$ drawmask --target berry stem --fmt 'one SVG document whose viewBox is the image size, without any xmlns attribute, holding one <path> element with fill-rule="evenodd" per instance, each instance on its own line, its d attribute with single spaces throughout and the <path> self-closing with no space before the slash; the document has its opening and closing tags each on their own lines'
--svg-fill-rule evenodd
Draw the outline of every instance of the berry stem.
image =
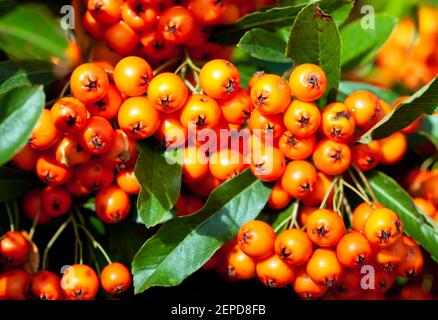
<svg viewBox="0 0 438 320">
<path fill-rule="evenodd" d="M 298 198 L 295 202 L 295 203 L 290 219 L 287 229 L 289 229 L 292 227 L 298 226 L 297 225 L 297 217 L 300 205 L 300 201 Z"/>
<path fill-rule="evenodd" d="M 321 201 L 320 209 L 321 209 L 325 208 L 330 197 L 330 195 L 335 187 L 338 183 L 339 179 L 339 177 L 335 177 L 332 182 L 327 191 L 322 202 Z"/>
<path fill-rule="evenodd" d="M 427 158 L 421 165 L 419 169 L 420 171 L 424 171 L 429 169 L 435 162 L 436 161 L 436 157 L 434 156 L 430 156 L 432 157 Z"/>
<path fill-rule="evenodd" d="M 72 216 L 69 216 L 64 222 L 58 229 L 49 241 L 44 251 L 42 263 L 42 269 L 45 270 L 47 269 L 48 258 L 48 254 L 50 249 L 59 237 L 61 234 L 72 220 Z"/>
<path fill-rule="evenodd" d="M 352 166 L 356 171 L 363 182 L 366 188 L 370 194 L 372 199 L 372 200 L 377 201 L 377 199 L 376 195 L 371 187 L 368 180 L 363 172 L 354 164 Z M 373 205 L 372 207 L 374 207 Z"/>
<path fill-rule="evenodd" d="M 349 188 L 349 189 L 355 193 L 365 202 L 371 206 L 372 206 L 372 204 L 368 198 L 366 197 L 358 190 L 353 186 L 344 180 L 341 180 L 343 185 L 344 185 Z"/>
<path fill-rule="evenodd" d="M 98 261 L 91 243 L 90 239 L 87 238 L 87 244 L 90 255 L 94 262 L 96 270 L 100 275 L 101 271 Z M 87 224 L 86 223 L 84 218 L 81 212 L 77 209 L 75 211 L 78 216 L 79 222 L 83 225 Z"/>
<path fill-rule="evenodd" d="M 58 98 L 60 98 L 64 97 L 66 92 L 70 85 L 70 81 L 67 81 L 64 86 Z"/>
<path fill-rule="evenodd" d="M 153 74 L 154 76 L 161 72 L 164 69 L 174 64 L 181 59 L 179 56 L 178 58 L 172 59 L 167 61 L 159 66 L 153 70 Z"/>
<path fill-rule="evenodd" d="M 350 223 L 351 224 L 352 224 L 353 216 L 352 210 L 347 198 L 345 197 L 343 197 L 342 202 L 343 200 L 343 205 L 346 212 L 347 212 Z"/>
<path fill-rule="evenodd" d="M 9 226 L 11 231 L 15 231 L 15 226 L 12 212 L 9 204 L 7 203 L 5 203 L 6 208 L 8 216 L 9 222 Z"/>
<path fill-rule="evenodd" d="M 365 190 L 359 182 L 352 171 L 350 170 L 348 170 L 348 172 L 353 182 L 359 191 L 365 196 L 369 199 L 369 198 Z"/>
<path fill-rule="evenodd" d="M 16 228 L 18 229 L 19 228 L 20 220 L 20 212 L 16 198 L 13 202 L 14 214 L 15 219 L 15 223 L 14 223 Z"/>
<path fill-rule="evenodd" d="M 41 210 L 38 210 L 38 211 L 33 221 L 32 226 L 29 232 L 29 236 L 31 240 L 32 239 L 35 233 L 36 228 L 41 215 Z"/>
<path fill-rule="evenodd" d="M 79 226 L 72 212 L 71 214 L 72 222 L 75 235 L 75 261 L 76 263 L 79 259 L 79 263 L 82 264 L 83 262 L 83 245 L 79 235 L 78 226 Z"/>
<path fill-rule="evenodd" d="M 102 254 L 109 264 L 113 263 L 112 262 L 107 253 L 104 249 L 100 244 L 101 243 L 97 242 L 93 236 L 86 227 L 82 225 L 78 225 L 79 228 L 83 230 L 86 235 L 88 236 L 92 243 L 94 247 L 98 249 Z"/>
<path fill-rule="evenodd" d="M 188 52 L 187 48 L 185 48 L 185 57 L 186 61 L 189 66 L 195 73 L 199 73 L 201 70 L 193 61 L 190 56 Z"/>
</svg>

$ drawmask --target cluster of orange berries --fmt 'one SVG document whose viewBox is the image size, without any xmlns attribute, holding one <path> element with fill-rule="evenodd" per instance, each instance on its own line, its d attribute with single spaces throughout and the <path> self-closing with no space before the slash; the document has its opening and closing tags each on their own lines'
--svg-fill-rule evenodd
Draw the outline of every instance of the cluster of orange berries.
<svg viewBox="0 0 438 320">
<path fill-rule="evenodd" d="M 0 300 L 22 300 L 26 299 L 59 300 L 67 299 L 72 300 L 89 300 L 94 299 L 98 292 L 100 283 L 102 287 L 108 294 L 115 295 L 121 294 L 130 288 L 131 284 L 131 275 L 129 269 L 121 263 L 115 262 L 106 265 L 102 271 L 99 278 L 95 271 L 89 266 L 84 264 L 76 264 L 69 266 L 63 270 L 62 278 L 52 271 L 46 270 L 42 270 L 34 273 L 31 267 L 26 266 L 31 254 L 33 244 L 26 232 L 12 231 L 7 231 L 0 239 L 0 266 L 2 271 L 0 274 Z"/>
<path fill-rule="evenodd" d="M 414 18 L 406 17 L 398 24 L 388 40 L 379 52 L 376 59 L 377 69 L 374 73 L 369 76 L 370 81 L 389 87 L 397 83 L 402 83 L 405 87 L 415 90 L 426 84 L 434 78 L 438 72 L 438 9 L 431 6 L 421 6 L 418 11 L 418 28 Z"/>
<path fill-rule="evenodd" d="M 163 0 L 87 0 L 87 9 L 82 19 L 82 24 L 87 32 L 96 40 L 102 40 L 114 51 L 123 56 L 130 55 L 143 56 L 151 63 L 175 58 L 181 55 L 181 48 L 185 47 L 192 51 L 194 56 L 203 50 L 207 50 L 212 44 L 208 43 L 209 29 L 215 26 L 233 23 L 243 15 L 255 11 L 260 4 L 265 5 L 270 1 L 238 0 L 193 0 L 185 1 Z"/>
<path fill-rule="evenodd" d="M 420 247 L 410 238 L 403 234 L 403 224 L 395 213 L 376 202 L 369 204 L 365 202 L 356 207 L 353 213 L 352 230 L 347 232 L 342 218 L 337 211 L 325 209 L 303 210 L 300 217 L 302 228 L 290 228 L 276 235 L 271 225 L 259 220 L 253 220 L 242 226 L 236 238 L 219 250 L 207 264 L 206 268 L 214 267 L 229 280 L 245 280 L 257 277 L 268 287 L 277 288 L 291 285 L 298 296 L 309 299 L 336 297 L 338 299 L 381 299 L 394 284 L 397 276 L 406 277 L 416 277 L 423 269 L 423 257 Z M 372 280 L 365 279 L 368 272 L 372 272 Z M 371 269 L 362 269 L 367 266 Z"/>
<path fill-rule="evenodd" d="M 438 171 L 435 169 L 430 170 L 428 169 L 415 169 L 407 176 L 405 182 L 406 188 L 412 196 L 415 204 L 416 208 L 433 219 L 438 222 Z"/>
</svg>

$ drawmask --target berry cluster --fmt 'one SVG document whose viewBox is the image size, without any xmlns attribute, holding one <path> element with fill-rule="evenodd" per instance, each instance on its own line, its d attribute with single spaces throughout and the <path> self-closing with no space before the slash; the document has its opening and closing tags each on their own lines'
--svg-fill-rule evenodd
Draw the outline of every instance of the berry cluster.
<svg viewBox="0 0 438 320">
<path fill-rule="evenodd" d="M 410 173 L 406 178 L 406 188 L 413 197 L 414 203 L 418 210 L 422 211 L 425 214 L 433 219 L 438 222 L 438 212 L 437 208 L 438 204 L 438 171 L 435 169 L 430 170 L 427 168 L 422 168 L 411 171 Z"/>
<path fill-rule="evenodd" d="M 255 10 L 260 3 L 253 0 L 193 0 L 185 1 L 163 0 L 87 0 L 87 10 L 83 16 L 82 23 L 87 32 L 96 40 L 100 40 L 104 42 L 113 50 L 122 56 L 131 55 L 143 56 L 151 63 L 163 61 L 180 56 L 182 47 L 185 47 L 199 55 L 201 50 L 218 49 L 213 45 L 207 43 L 210 29 L 215 26 L 233 23 L 242 16 Z"/>
<path fill-rule="evenodd" d="M 402 83 L 405 87 L 415 90 L 432 80 L 438 72 L 438 27 L 436 23 L 438 16 L 438 12 L 437 8 L 430 6 L 421 6 L 418 10 L 418 16 L 414 18 L 408 17 L 404 18 L 397 26 L 386 43 L 379 52 L 376 59 L 377 70 L 366 78 L 368 80 L 386 86 L 391 86 L 397 83 Z M 415 19 L 418 19 L 418 28 L 417 28 Z"/>
<path fill-rule="evenodd" d="M 0 275 L 0 300 L 22 300 L 26 299 L 59 300 L 65 299 L 76 300 L 89 300 L 94 299 L 99 289 L 99 282 L 107 294 L 116 295 L 123 293 L 131 287 L 131 275 L 129 269 L 124 265 L 118 262 L 109 263 L 102 271 L 99 278 L 95 271 L 90 266 L 83 264 L 75 264 L 67 267 L 64 271 L 61 279 L 55 272 L 47 270 L 42 270 L 35 273 L 31 272 L 26 264 L 32 254 L 32 249 L 33 243 L 29 236 L 26 232 L 13 231 L 9 231 L 0 238 L 0 263 L 4 270 Z"/>
<path fill-rule="evenodd" d="M 390 289 L 395 282 L 396 276 L 409 277 L 417 276 L 421 272 L 423 265 L 423 257 L 420 247 L 410 238 L 403 234 L 403 224 L 395 213 L 376 202 L 369 204 L 365 202 L 354 209 L 351 230 L 347 232 L 340 213 L 330 209 L 303 210 L 301 214 L 302 228 L 291 228 L 276 234 L 270 225 L 260 220 L 251 221 L 241 227 L 236 239 L 222 248 L 216 255 L 215 267 L 230 280 L 244 280 L 258 277 L 266 286 L 274 288 L 283 287 L 291 284 L 296 294 L 303 298 L 310 299 L 333 296 L 339 299 L 373 299 L 382 298 L 384 293 Z M 368 272 L 373 272 L 374 285 L 364 288 L 362 282 L 368 285 L 372 282 L 362 281 Z M 209 261 L 211 268 L 213 262 Z"/>
</svg>

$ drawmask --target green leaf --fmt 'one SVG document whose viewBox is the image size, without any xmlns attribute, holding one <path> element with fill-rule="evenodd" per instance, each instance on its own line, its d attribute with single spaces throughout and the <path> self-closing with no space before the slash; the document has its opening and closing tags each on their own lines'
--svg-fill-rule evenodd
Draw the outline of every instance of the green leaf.
<svg viewBox="0 0 438 320">
<path fill-rule="evenodd" d="M 408 146 L 410 150 L 416 148 L 421 147 L 427 144 L 431 144 L 434 147 L 435 151 L 438 151 L 438 117 L 434 115 L 425 115 L 423 122 L 420 128 L 415 133 L 410 135 L 408 141 L 409 142 Z"/>
<path fill-rule="evenodd" d="M 420 89 L 408 99 L 395 108 L 360 138 L 359 143 L 369 144 L 372 140 L 385 138 L 395 132 L 404 128 L 410 124 L 423 113 L 430 114 L 434 112 L 438 107 L 438 77 L 437 77 Z"/>
<path fill-rule="evenodd" d="M 164 222 L 172 218 L 174 213 L 171 209 L 175 204 L 180 193 L 182 168 L 181 164 L 182 154 L 181 149 L 176 149 L 173 151 L 164 151 L 160 148 L 155 147 L 150 141 L 142 141 L 137 144 L 139 154 L 139 158 L 136 165 L 135 172 L 137 178 L 141 186 L 141 190 L 137 202 L 137 207 L 138 213 L 144 223 L 148 228 Z"/>
<path fill-rule="evenodd" d="M 339 88 L 339 93 L 345 97 L 356 91 L 361 90 L 365 90 L 369 91 L 373 93 L 382 99 L 386 102 L 392 104 L 400 95 L 388 89 L 378 87 L 367 83 L 362 82 L 348 81 L 340 81 Z"/>
<path fill-rule="evenodd" d="M 36 180 L 34 176 L 24 171 L 12 168 L 4 167 L 0 167 L 0 202 L 5 202 L 16 199 L 36 184 Z"/>
<path fill-rule="evenodd" d="M 371 61 L 377 53 L 380 47 L 384 44 L 391 34 L 397 22 L 395 18 L 386 14 L 377 14 L 374 18 L 374 23 L 375 25 L 373 29 L 368 28 L 368 29 L 363 28 L 361 18 L 349 24 L 341 30 L 341 37 L 343 46 L 342 51 L 341 62 L 343 70 L 347 70 L 356 67 L 361 64 L 367 63 Z"/>
<path fill-rule="evenodd" d="M 316 4 L 311 4 L 304 8 L 298 15 L 293 25 L 291 30 L 287 47 L 286 55 L 292 58 L 296 65 L 307 63 L 312 63 L 320 66 L 326 72 L 328 85 L 326 92 L 320 100 L 321 105 L 325 105 L 336 100 L 338 87 L 341 73 L 340 57 L 341 53 L 341 41 L 339 32 L 333 18 L 329 16 Z"/>
<path fill-rule="evenodd" d="M 50 61 L 51 57 L 64 57 L 65 51 L 67 47 L 67 41 L 58 23 L 52 13 L 43 5 L 27 3 L 19 5 L 4 15 L 0 16 L 0 47 L 9 57 L 17 59 L 38 59 Z"/>
<path fill-rule="evenodd" d="M 277 7 L 264 11 L 255 12 L 247 15 L 238 20 L 236 23 L 228 26 L 222 26 L 214 31 L 210 40 L 222 44 L 236 44 L 246 31 L 255 28 L 275 29 L 276 28 L 291 25 L 297 15 L 308 3 L 300 1 L 300 3 L 292 6 L 281 7 Z M 319 2 L 322 9 L 331 14 L 335 22 L 340 26 L 348 17 L 350 12 L 353 7 L 353 0 L 323 0 L 314 2 Z"/>
<path fill-rule="evenodd" d="M 254 177 L 248 169 L 239 175 L 224 183 L 212 192 L 203 208 L 193 215 L 173 219 L 165 224 L 156 234 L 145 243 L 134 258 L 132 270 L 134 277 L 134 284 L 135 292 L 139 293 L 153 286 L 174 286 L 179 284 L 186 278 L 201 267 L 225 242 L 233 238 L 244 223 L 256 218 L 268 200 L 271 191 L 269 187 Z"/>
<path fill-rule="evenodd" d="M 275 231 L 278 227 L 277 233 L 279 233 L 287 229 L 287 223 L 285 223 L 285 222 L 290 220 L 293 213 L 297 208 L 299 205 L 298 201 L 292 201 L 288 206 L 279 212 L 277 214 L 276 212 L 270 213 L 274 215 L 276 214 L 275 218 L 272 222 L 272 226 Z"/>
<path fill-rule="evenodd" d="M 23 86 L 11 90 L 0 96 L 0 165 L 7 163 L 27 142 L 38 119 L 44 106 L 45 96 L 42 86 Z"/>
<path fill-rule="evenodd" d="M 376 195 L 378 201 L 398 214 L 403 222 L 406 233 L 410 236 L 431 254 L 432 258 L 438 261 L 438 225 L 424 214 L 419 212 L 415 207 L 412 200 L 405 190 L 401 187 L 390 177 L 380 172 L 370 172 L 368 176 L 370 184 Z"/>
<path fill-rule="evenodd" d="M 0 95 L 14 88 L 25 85 L 39 84 L 46 85 L 51 83 L 55 78 L 53 67 L 53 64 L 49 62 L 38 60 L 9 60 L 0 62 Z"/>
<path fill-rule="evenodd" d="M 260 28 L 255 28 L 245 33 L 245 34 L 240 40 L 237 46 L 255 58 L 274 62 L 285 63 L 290 63 L 291 59 L 285 56 L 284 51 L 286 46 L 286 42 L 282 39 L 280 35 L 265 30 Z"/>
</svg>

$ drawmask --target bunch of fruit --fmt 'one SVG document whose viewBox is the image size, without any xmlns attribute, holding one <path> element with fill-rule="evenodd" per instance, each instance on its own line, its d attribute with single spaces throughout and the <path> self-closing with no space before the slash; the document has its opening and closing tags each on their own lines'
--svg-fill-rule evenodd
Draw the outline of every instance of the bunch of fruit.
<svg viewBox="0 0 438 320">
<path fill-rule="evenodd" d="M 205 0 L 176 1 L 172 0 L 87 0 L 87 9 L 82 18 L 82 24 L 86 31 L 96 40 L 102 41 L 117 53 L 123 56 L 134 55 L 145 57 L 152 64 L 158 62 L 180 57 L 182 48 L 187 48 L 193 55 L 202 56 L 202 51 L 209 52 L 218 51 L 218 46 L 208 43 L 209 29 L 221 25 L 233 23 L 242 16 L 256 10 L 259 5 L 267 5 L 272 1 L 238 0 L 227 0 L 221 1 Z"/>
<path fill-rule="evenodd" d="M 418 10 L 418 26 L 417 28 L 415 18 L 407 17 L 400 21 L 388 40 L 380 50 L 376 58 L 376 62 L 377 70 L 365 78 L 367 80 L 388 87 L 398 83 L 409 89 L 415 90 L 431 81 L 438 72 L 438 9 L 431 6 L 421 6 Z"/>
</svg>

